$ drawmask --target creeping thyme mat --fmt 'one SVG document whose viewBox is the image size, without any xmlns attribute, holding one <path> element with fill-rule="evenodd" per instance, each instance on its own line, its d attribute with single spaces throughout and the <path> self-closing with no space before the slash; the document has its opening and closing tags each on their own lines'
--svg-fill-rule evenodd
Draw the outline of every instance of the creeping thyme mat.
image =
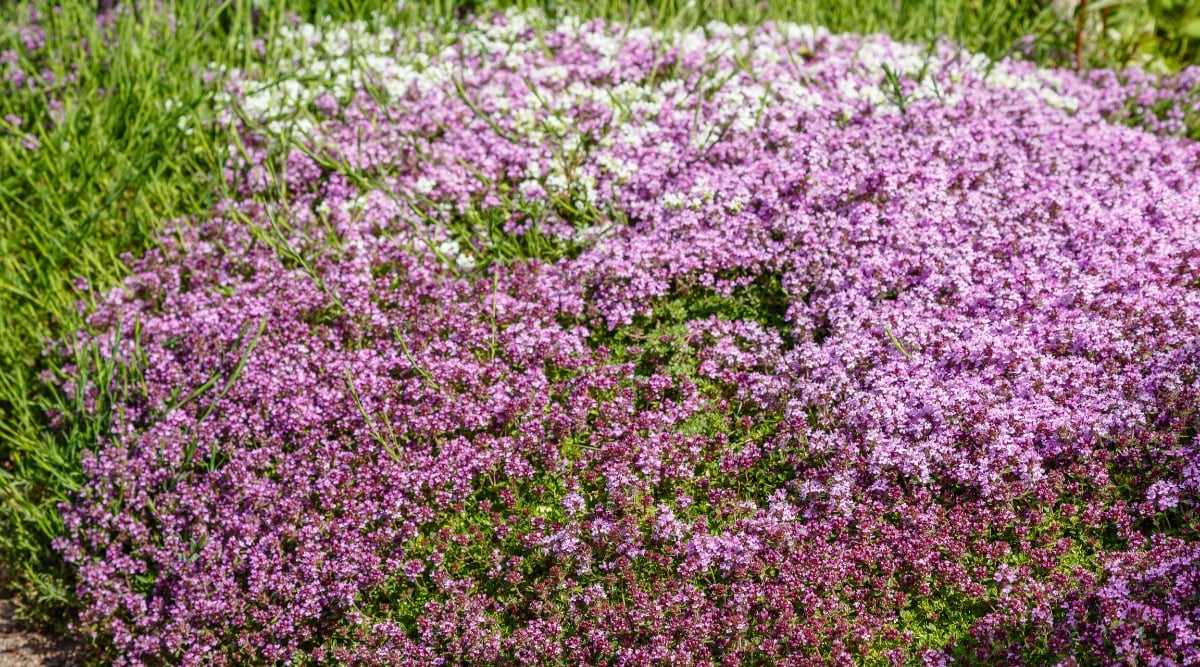
<svg viewBox="0 0 1200 667">
<path fill-rule="evenodd" d="M 1200 659 L 1200 453 L 1196 439 L 1200 356 L 1200 146 L 1176 135 L 1192 101 L 1166 87 L 982 59 L 942 42 L 933 49 L 779 23 L 670 33 L 512 12 L 485 19 L 455 38 L 338 26 L 296 26 L 272 46 L 295 75 L 281 82 L 232 71 L 225 122 L 242 131 L 224 198 L 206 218 L 171 222 L 122 287 L 105 294 L 72 345 L 123 367 L 101 391 L 117 396 L 113 433 L 85 457 L 86 484 L 63 510 L 68 531 L 56 545 L 79 573 L 79 634 L 93 638 L 116 664 L 708 664 L 943 663 L 1190 664 Z M 1126 126 L 1134 94 L 1180 109 Z"/>
</svg>

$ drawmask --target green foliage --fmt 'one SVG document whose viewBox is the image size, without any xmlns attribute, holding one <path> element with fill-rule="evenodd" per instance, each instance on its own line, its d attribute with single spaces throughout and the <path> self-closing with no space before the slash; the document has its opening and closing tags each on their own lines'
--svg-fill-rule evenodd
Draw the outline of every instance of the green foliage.
<svg viewBox="0 0 1200 667">
<path fill-rule="evenodd" d="M 1129 66 L 1139 66 L 1156 73 L 1168 73 L 1200 61 L 1200 5 L 1190 0 L 1060 0 L 1046 3 L 1038 22 L 1038 41 L 1031 49 L 1032 54 L 1039 59 L 1074 65 L 1121 68 Z"/>
<path fill-rule="evenodd" d="M 1162 63 L 1157 69 L 1174 69 L 1183 65 L 1196 63 L 1200 58 L 1200 5 L 1190 0 L 1148 0 L 1143 14 L 1147 20 L 1143 23 L 1149 29 L 1142 34 L 1138 45 L 1152 63 Z"/>
<path fill-rule="evenodd" d="M 196 14 L 181 22 L 176 40 L 165 39 L 168 20 L 160 13 L 123 17 L 112 29 L 117 41 L 104 38 L 87 6 L 69 2 L 61 13 L 42 12 L 51 52 L 31 53 L 19 47 L 15 33 L 0 34 L 0 50 L 17 47 L 25 71 L 49 70 L 60 83 L 50 96 L 41 90 L 23 90 L 0 98 L 0 114 L 20 117 L 22 133 L 0 137 L 0 353 L 0 556 L 32 617 L 61 623 L 70 603 L 70 578 L 49 543 L 63 529 L 56 508 L 81 481 L 80 452 L 95 447 L 106 431 L 109 395 L 102 394 L 88 407 L 82 395 L 65 395 L 40 381 L 39 372 L 73 360 L 41 355 L 44 347 L 80 323 L 75 303 L 82 295 L 71 284 L 78 276 L 105 287 L 118 283 L 124 272 L 122 254 L 144 250 L 165 219 L 202 210 L 209 204 L 204 181 L 220 162 L 212 137 L 201 127 L 180 126 L 183 117 L 206 104 L 204 86 L 191 72 L 197 57 L 216 57 L 224 42 L 215 38 L 212 17 Z M 14 26 L 24 8 L 9 4 L 0 9 L 0 20 Z M 42 147 L 29 152 L 22 144 L 28 132 Z M 52 414 L 61 415 L 53 428 L 47 421 Z M 61 99 L 61 111 L 50 103 Z"/>
</svg>

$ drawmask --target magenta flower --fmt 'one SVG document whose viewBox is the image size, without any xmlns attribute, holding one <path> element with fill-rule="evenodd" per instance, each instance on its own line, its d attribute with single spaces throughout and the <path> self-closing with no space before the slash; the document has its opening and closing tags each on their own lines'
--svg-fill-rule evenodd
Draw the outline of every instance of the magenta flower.
<svg viewBox="0 0 1200 667">
<path fill-rule="evenodd" d="M 1200 490 L 1195 408 L 1200 397 L 1200 152 L 1167 117 L 1132 127 L 1118 122 L 1137 96 L 1186 103 L 1187 93 L 1157 79 L 1041 70 L 1020 62 L 988 63 L 945 43 L 931 49 L 793 25 L 721 26 L 678 35 L 513 12 L 483 21 L 455 41 L 329 26 L 289 27 L 295 78 L 261 90 L 246 73 L 230 73 L 248 150 L 227 165 L 232 193 L 206 218 L 178 223 L 99 304 L 77 342 L 145 374 L 123 390 L 112 433 L 84 462 L 87 483 L 65 508 L 61 553 L 78 571 L 79 633 L 93 634 L 125 665 L 326 661 L 342 664 L 803 664 L 984 658 L 1006 663 L 1070 661 L 1075 655 L 1180 665 L 1199 659 L 1195 509 Z"/>
</svg>

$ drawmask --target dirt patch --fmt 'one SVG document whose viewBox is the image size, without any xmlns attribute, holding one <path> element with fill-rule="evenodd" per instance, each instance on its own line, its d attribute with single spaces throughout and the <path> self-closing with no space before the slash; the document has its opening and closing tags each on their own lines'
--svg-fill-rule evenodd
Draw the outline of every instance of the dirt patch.
<svg viewBox="0 0 1200 667">
<path fill-rule="evenodd" d="M 11 599 L 0 599 L 0 667 L 73 667 L 85 665 L 82 653 L 76 645 L 62 638 L 51 637 L 23 629 L 14 619 L 14 605 Z"/>
</svg>

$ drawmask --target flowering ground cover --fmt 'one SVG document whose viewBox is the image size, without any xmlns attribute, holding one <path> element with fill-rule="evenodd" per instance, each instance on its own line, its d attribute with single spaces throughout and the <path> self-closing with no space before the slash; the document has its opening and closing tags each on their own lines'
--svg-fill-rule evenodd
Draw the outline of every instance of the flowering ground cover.
<svg viewBox="0 0 1200 667">
<path fill-rule="evenodd" d="M 73 577 L 74 631 L 115 664 L 1192 664 L 1200 659 L 1200 423 L 1200 146 L 1187 137 L 1199 112 L 1195 68 L 1167 77 L 1099 70 L 1080 73 L 975 55 L 946 40 L 927 46 L 782 22 L 663 30 L 610 21 L 512 11 L 475 18 L 456 32 L 392 29 L 379 22 L 287 22 L 240 62 L 200 73 L 218 86 L 209 120 L 190 110 L 173 117 L 182 131 L 234 141 L 206 212 L 168 221 L 116 288 L 76 284 L 86 322 L 51 353 L 69 361 L 45 380 L 79 402 L 49 414 L 49 429 L 69 430 L 86 413 L 96 425 L 64 503 L 54 548 Z"/>
</svg>

